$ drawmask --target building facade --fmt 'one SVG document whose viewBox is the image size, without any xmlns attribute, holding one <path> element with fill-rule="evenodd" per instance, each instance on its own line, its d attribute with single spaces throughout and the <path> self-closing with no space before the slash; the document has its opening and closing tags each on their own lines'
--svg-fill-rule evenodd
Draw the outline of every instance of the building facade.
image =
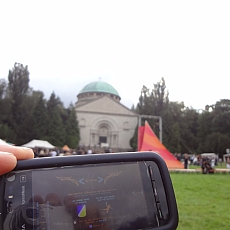
<svg viewBox="0 0 230 230">
<path fill-rule="evenodd" d="M 120 97 L 117 91 L 109 84 L 105 82 L 99 81 L 90 83 L 83 88 L 78 95 L 78 100 L 76 103 L 76 113 L 79 125 L 80 131 L 80 146 L 90 148 L 94 148 L 98 147 L 103 148 L 110 148 L 114 151 L 131 151 L 130 140 L 134 134 L 138 121 L 138 115 L 120 103 Z"/>
</svg>

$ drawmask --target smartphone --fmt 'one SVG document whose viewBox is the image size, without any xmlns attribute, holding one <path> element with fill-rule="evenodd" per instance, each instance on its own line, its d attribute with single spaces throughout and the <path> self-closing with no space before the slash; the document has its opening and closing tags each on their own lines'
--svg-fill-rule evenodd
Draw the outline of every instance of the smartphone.
<svg viewBox="0 0 230 230">
<path fill-rule="evenodd" d="M 158 154 L 151 152 L 137 152 L 133 153 L 121 153 L 99 154 L 80 156 L 48 157 L 19 161 L 15 169 L 11 172 L 0 177 L 0 229 L 7 230 L 19 230 L 23 229 L 46 230 L 84 230 L 88 229 L 103 230 L 155 229 L 176 229 L 178 222 L 178 212 L 174 193 L 169 173 L 166 165 L 164 161 Z"/>
</svg>

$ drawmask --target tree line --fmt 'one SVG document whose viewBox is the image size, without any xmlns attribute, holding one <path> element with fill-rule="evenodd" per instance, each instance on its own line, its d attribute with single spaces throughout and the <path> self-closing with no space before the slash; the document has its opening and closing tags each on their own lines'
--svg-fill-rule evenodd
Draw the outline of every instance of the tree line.
<svg viewBox="0 0 230 230">
<path fill-rule="evenodd" d="M 46 140 L 56 146 L 62 147 L 63 145 L 67 145 L 71 148 L 76 148 L 80 138 L 79 129 L 75 109 L 73 104 L 70 104 L 68 108 L 65 108 L 59 97 L 53 92 L 48 100 L 45 99 L 43 91 L 34 91 L 29 85 L 29 72 L 28 67 L 18 63 L 15 63 L 13 67 L 9 72 L 8 77 L 8 81 L 1 79 L 0 80 L 0 138 L 17 145 L 22 145 L 34 139 Z"/>
<path fill-rule="evenodd" d="M 131 109 L 141 115 L 146 115 L 161 116 L 163 121 L 163 144 L 173 153 L 182 153 L 197 154 L 207 152 L 213 152 L 218 154 L 221 156 L 226 153 L 226 149 L 230 148 L 230 100 L 224 99 L 218 101 L 212 105 L 208 105 L 202 110 L 198 110 L 191 108 L 185 106 L 183 102 L 173 102 L 169 100 L 169 95 L 164 78 L 163 77 L 160 81 L 153 85 L 153 89 L 150 89 L 145 86 L 142 88 L 138 104 Z M 147 119 L 155 134 L 159 136 L 159 125 L 157 120 L 151 119 Z M 137 129 L 133 137 L 129 142 L 135 151 L 137 148 Z"/>
</svg>

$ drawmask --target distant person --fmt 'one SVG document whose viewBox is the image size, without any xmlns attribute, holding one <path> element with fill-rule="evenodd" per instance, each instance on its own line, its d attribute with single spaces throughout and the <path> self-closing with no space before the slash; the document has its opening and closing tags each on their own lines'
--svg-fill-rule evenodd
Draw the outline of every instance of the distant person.
<svg viewBox="0 0 230 230">
<path fill-rule="evenodd" d="M 221 166 L 222 166 L 222 160 L 223 162 L 222 158 L 219 158 L 218 161 Z"/>
<path fill-rule="evenodd" d="M 202 160 L 202 164 L 201 169 L 202 167 L 202 172 L 203 174 L 207 174 L 212 173 L 210 174 L 214 173 L 214 169 L 211 165 L 210 159 L 207 157 L 203 157 Z"/>
<path fill-rule="evenodd" d="M 227 161 L 226 167 L 229 169 L 230 169 L 230 156 L 229 158 L 228 156 Z"/>
<path fill-rule="evenodd" d="M 187 154 L 185 154 L 184 159 L 184 169 L 188 169 L 188 164 L 189 158 Z"/>
<path fill-rule="evenodd" d="M 77 151 L 77 155 L 82 155 L 82 149 L 80 147 Z"/>
<path fill-rule="evenodd" d="M 87 152 L 87 154 L 92 154 L 92 150 L 90 148 Z"/>
<path fill-rule="evenodd" d="M 49 155 L 52 157 L 58 156 L 57 155 L 57 153 L 54 149 L 50 151 Z"/>
<path fill-rule="evenodd" d="M 47 157 L 47 154 L 46 153 L 42 148 L 39 152 L 38 157 Z"/>
<path fill-rule="evenodd" d="M 212 157 L 211 162 L 211 166 L 214 170 L 215 166 L 215 159 L 216 158 Z"/>
</svg>

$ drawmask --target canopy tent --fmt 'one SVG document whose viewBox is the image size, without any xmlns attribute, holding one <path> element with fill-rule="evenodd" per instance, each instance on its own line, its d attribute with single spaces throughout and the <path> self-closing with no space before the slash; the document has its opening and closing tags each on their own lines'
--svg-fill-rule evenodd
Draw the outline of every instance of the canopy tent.
<svg viewBox="0 0 230 230">
<path fill-rule="evenodd" d="M 47 141 L 41 140 L 33 140 L 31 141 L 26 144 L 22 145 L 24 147 L 33 148 L 37 148 L 35 147 L 40 148 L 52 149 L 56 147 L 54 146 Z"/>
<path fill-rule="evenodd" d="M 6 142 L 1 139 L 0 140 L 0 145 L 8 145 Z"/>
<path fill-rule="evenodd" d="M 62 148 L 63 151 L 70 151 L 70 148 L 66 145 L 65 144 Z"/>
<path fill-rule="evenodd" d="M 138 151 L 152 151 L 157 153 L 165 160 L 166 164 L 169 169 L 180 169 L 184 168 L 183 164 L 174 157 L 168 150 L 159 140 L 151 128 L 147 121 L 145 121 L 145 126 L 140 126 L 138 132 Z"/>
<path fill-rule="evenodd" d="M 201 156 L 204 157 L 212 157 L 217 158 L 218 156 L 214 153 L 202 153 Z"/>
</svg>

